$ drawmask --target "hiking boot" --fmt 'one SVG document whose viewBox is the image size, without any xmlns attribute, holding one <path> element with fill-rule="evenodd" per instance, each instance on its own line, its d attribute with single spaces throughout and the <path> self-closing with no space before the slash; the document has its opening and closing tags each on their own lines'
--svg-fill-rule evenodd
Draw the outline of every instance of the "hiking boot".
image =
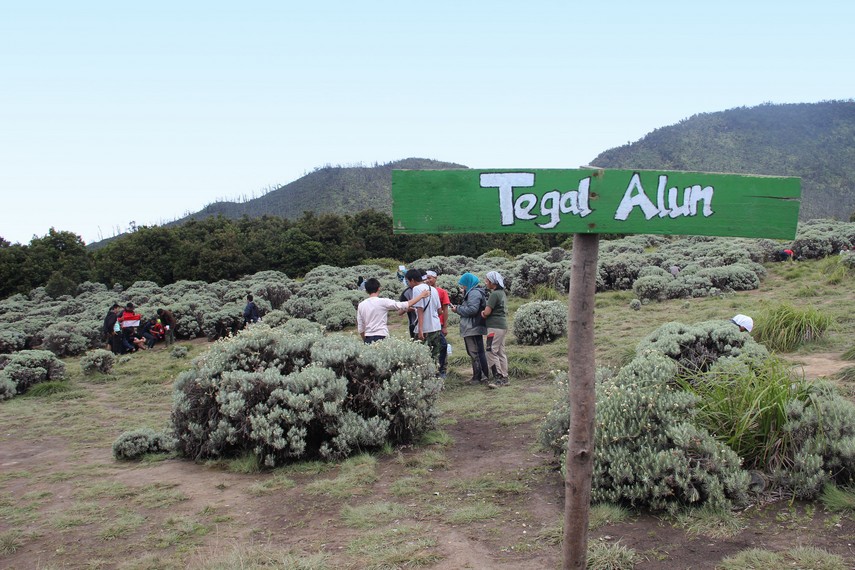
<svg viewBox="0 0 855 570">
<path fill-rule="evenodd" d="M 495 389 L 501 387 L 505 387 L 509 385 L 509 381 L 507 377 L 497 376 L 486 386 L 491 389 Z"/>
</svg>

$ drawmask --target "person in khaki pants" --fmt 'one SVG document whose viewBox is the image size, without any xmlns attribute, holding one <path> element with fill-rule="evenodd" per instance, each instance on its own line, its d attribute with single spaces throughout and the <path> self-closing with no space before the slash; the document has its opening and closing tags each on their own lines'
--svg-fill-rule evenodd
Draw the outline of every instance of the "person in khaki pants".
<svg viewBox="0 0 855 570">
<path fill-rule="evenodd" d="M 481 314 L 486 319 L 487 332 L 486 349 L 489 368 L 493 379 L 487 384 L 490 389 L 508 385 L 508 365 L 504 347 L 507 328 L 506 296 L 503 279 L 500 273 L 491 270 L 486 276 L 485 283 L 490 292 L 486 307 Z"/>
</svg>

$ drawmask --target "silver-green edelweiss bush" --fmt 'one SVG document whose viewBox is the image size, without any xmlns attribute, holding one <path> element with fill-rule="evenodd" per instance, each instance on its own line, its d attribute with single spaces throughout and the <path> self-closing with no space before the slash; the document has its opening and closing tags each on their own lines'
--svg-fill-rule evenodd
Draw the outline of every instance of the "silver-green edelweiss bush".
<svg viewBox="0 0 855 570">
<path fill-rule="evenodd" d="M 153 430 L 148 427 L 122 433 L 112 445 L 112 452 L 115 459 L 122 460 L 135 460 L 147 454 L 171 452 L 175 445 L 175 440 L 170 434 Z"/>
<path fill-rule="evenodd" d="M 44 350 L 25 350 L 8 355 L 3 355 L 0 359 L 0 400 L 9 399 L 16 395 L 25 393 L 33 384 L 48 381 L 65 379 L 65 365 L 54 353 Z"/>
<path fill-rule="evenodd" d="M 115 355 L 110 351 L 102 349 L 97 349 L 88 352 L 81 357 L 80 361 L 81 369 L 85 375 L 92 375 L 96 373 L 109 374 L 116 361 Z"/>
<path fill-rule="evenodd" d="M 695 396 L 679 389 L 674 381 L 678 371 L 677 362 L 657 352 L 649 352 L 638 356 L 614 376 L 597 382 L 597 398 L 592 501 L 631 505 L 637 508 L 674 511 L 685 505 L 708 505 L 714 508 L 728 508 L 747 499 L 750 475 L 740 467 L 740 459 L 732 450 L 692 423 Z M 541 431 L 541 441 L 564 458 L 570 420 L 569 409 L 563 402 L 548 417 Z"/>
<path fill-rule="evenodd" d="M 370 345 L 345 337 L 324 338 L 317 328 L 301 334 L 289 333 L 300 326 L 299 319 L 292 319 L 282 327 L 273 329 L 263 324 L 256 325 L 229 339 L 219 341 L 204 355 L 194 360 L 191 368 L 176 379 L 172 423 L 179 453 L 194 459 L 235 456 L 253 452 L 268 467 L 307 457 L 340 458 L 359 450 L 379 447 L 386 442 L 397 443 L 408 442 L 434 426 L 437 414 L 435 403 L 442 386 L 441 380 L 435 379 L 432 359 L 424 346 L 392 339 Z"/>
<path fill-rule="evenodd" d="M 786 422 L 783 427 L 792 441 L 790 465 L 776 467 L 771 474 L 773 485 L 790 491 L 796 496 L 802 498 L 816 498 L 827 483 L 834 483 L 841 486 L 851 486 L 855 479 L 855 405 L 840 394 L 831 383 L 820 382 L 811 384 L 809 398 L 789 400 L 786 409 Z"/>
<path fill-rule="evenodd" d="M 552 341 L 567 334 L 567 307 L 562 301 L 537 301 L 522 305 L 515 314 L 513 325 L 513 333 L 519 343 L 529 345 L 541 345 Z"/>
<path fill-rule="evenodd" d="M 651 350 L 655 350 L 677 361 L 680 367 L 691 372 L 705 372 L 721 359 L 725 361 L 736 359 L 745 363 L 760 362 L 768 357 L 768 351 L 747 333 L 739 331 L 738 327 L 730 321 L 716 320 L 687 325 L 679 322 L 666 323 L 640 341 L 636 349 L 636 355 Z"/>
<path fill-rule="evenodd" d="M 19 351 L 25 348 L 28 337 L 26 333 L 18 329 L 14 324 L 8 323 L 0 323 L 0 354 L 6 354 Z"/>
<path fill-rule="evenodd" d="M 91 344 L 83 328 L 75 323 L 65 321 L 52 324 L 44 332 L 43 348 L 49 350 L 58 356 L 75 356 L 84 353 Z"/>
</svg>

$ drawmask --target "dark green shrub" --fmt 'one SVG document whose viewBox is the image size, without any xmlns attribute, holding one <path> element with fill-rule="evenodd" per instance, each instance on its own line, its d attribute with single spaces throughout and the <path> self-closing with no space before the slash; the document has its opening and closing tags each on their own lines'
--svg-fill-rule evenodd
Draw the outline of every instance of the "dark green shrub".
<svg viewBox="0 0 855 570">
<path fill-rule="evenodd" d="M 426 346 L 390 339 L 370 346 L 346 337 L 324 338 L 316 332 L 300 335 L 289 334 L 286 329 L 302 325 L 295 319 L 275 330 L 261 323 L 215 345 L 176 380 L 172 418 L 179 453 L 192 458 L 235 457 L 251 453 L 269 467 L 305 457 L 339 458 L 359 450 L 381 447 L 386 441 L 394 444 L 409 442 L 434 426 L 437 414 L 435 403 L 443 383 L 434 377 L 434 366 Z"/>
<path fill-rule="evenodd" d="M 625 252 L 600 257 L 598 271 L 602 284 L 603 290 L 617 290 L 630 289 L 637 278 L 642 268 L 650 264 L 644 255 L 639 253 Z"/>
<path fill-rule="evenodd" d="M 513 333 L 519 343 L 529 345 L 539 345 L 547 343 L 567 334 L 567 306 L 561 301 L 537 301 L 522 305 L 515 314 L 513 325 Z"/>
<path fill-rule="evenodd" d="M 697 276 L 708 280 L 712 286 L 722 291 L 736 291 L 753 290 L 759 287 L 760 281 L 757 273 L 751 268 L 742 264 L 733 264 L 725 266 L 704 268 L 697 272 Z"/>
<path fill-rule="evenodd" d="M 501 249 L 493 249 L 484 253 L 478 257 L 478 260 L 493 258 L 503 258 L 513 260 L 514 256 Z"/>
<path fill-rule="evenodd" d="M 293 281 L 284 273 L 276 271 L 263 271 L 255 274 L 248 278 L 248 284 L 249 292 L 253 294 L 255 298 L 266 300 L 270 305 L 272 309 L 280 309 L 285 302 L 293 296 Z M 245 294 L 240 297 L 245 297 Z"/>
<path fill-rule="evenodd" d="M 817 259 L 838 253 L 845 248 L 851 248 L 855 243 L 855 224 L 829 220 L 813 220 L 799 225 L 798 234 L 791 247 L 797 259 Z"/>
<path fill-rule="evenodd" d="M 112 445 L 112 452 L 115 459 L 120 460 L 133 460 L 138 459 L 147 454 L 172 452 L 175 446 L 175 439 L 169 434 L 162 432 L 158 432 L 149 428 L 142 428 L 122 433 Z"/>
<path fill-rule="evenodd" d="M 506 282 L 506 288 L 513 296 L 528 297 L 537 285 L 544 285 L 551 288 L 556 287 L 565 269 L 560 269 L 560 261 L 552 261 L 543 254 L 532 253 L 518 256 L 514 269 L 510 273 L 509 286 Z"/>
<path fill-rule="evenodd" d="M 218 308 L 213 308 L 201 314 L 201 328 L 208 341 L 212 341 L 235 334 L 244 327 L 243 310 L 243 305 L 234 304 Z"/>
<path fill-rule="evenodd" d="M 291 318 L 288 314 L 282 310 L 274 309 L 264 316 L 263 321 L 266 324 L 271 327 L 275 327 L 280 326 L 287 322 Z"/>
<path fill-rule="evenodd" d="M 85 375 L 92 375 L 96 373 L 109 374 L 116 360 L 115 355 L 110 351 L 102 349 L 98 349 L 87 352 L 80 360 L 81 369 Z"/>
</svg>

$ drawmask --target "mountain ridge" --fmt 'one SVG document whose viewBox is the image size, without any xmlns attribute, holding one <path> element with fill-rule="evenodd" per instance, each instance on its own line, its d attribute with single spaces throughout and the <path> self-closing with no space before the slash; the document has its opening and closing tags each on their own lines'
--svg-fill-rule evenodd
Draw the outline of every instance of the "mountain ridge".
<svg viewBox="0 0 855 570">
<path fill-rule="evenodd" d="M 603 151 L 587 164 L 605 168 L 696 171 L 763 175 L 796 176 L 802 178 L 802 200 L 800 219 L 823 218 L 847 219 L 855 210 L 855 99 L 814 103 L 766 104 L 693 115 L 674 124 L 655 129 L 637 141 Z M 412 157 L 372 166 L 322 166 L 300 178 L 253 199 L 242 202 L 219 201 L 164 225 L 169 226 L 221 215 L 230 219 L 278 216 L 293 220 L 305 212 L 347 214 L 371 209 L 391 215 L 391 173 L 393 169 L 451 169 L 468 167 L 457 163 Z M 115 238 L 89 245 L 97 248 Z"/>
</svg>

